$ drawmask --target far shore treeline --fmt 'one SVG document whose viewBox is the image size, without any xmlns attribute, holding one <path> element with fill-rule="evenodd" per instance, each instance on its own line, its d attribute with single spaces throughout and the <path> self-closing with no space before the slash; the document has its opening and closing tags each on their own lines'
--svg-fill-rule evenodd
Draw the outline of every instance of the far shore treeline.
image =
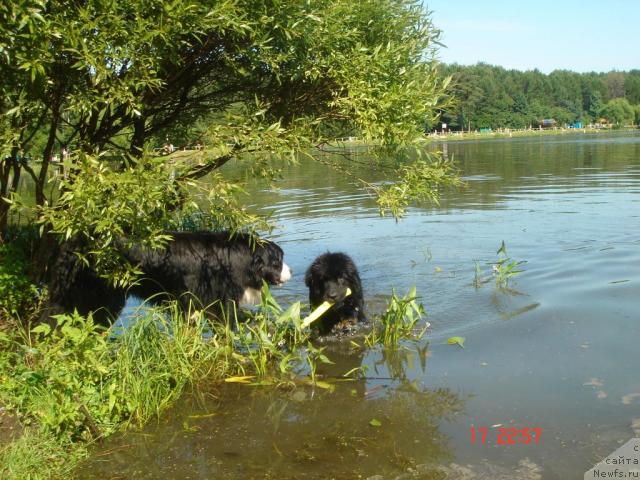
<svg viewBox="0 0 640 480">
<path fill-rule="evenodd" d="M 443 111 L 441 120 L 452 130 L 477 130 L 485 128 L 522 128 L 537 127 L 543 119 L 554 119 L 559 126 L 570 125 L 579 122 L 583 124 L 598 123 L 620 126 L 640 123 L 640 70 L 622 71 L 580 73 L 564 70 L 558 70 L 545 74 L 536 69 L 528 71 L 509 70 L 502 67 L 481 63 L 471 66 L 454 64 L 441 66 L 442 75 L 452 77 L 451 93 L 455 98 L 454 104 Z M 434 129 L 441 124 L 433 124 L 429 130 Z"/>
</svg>

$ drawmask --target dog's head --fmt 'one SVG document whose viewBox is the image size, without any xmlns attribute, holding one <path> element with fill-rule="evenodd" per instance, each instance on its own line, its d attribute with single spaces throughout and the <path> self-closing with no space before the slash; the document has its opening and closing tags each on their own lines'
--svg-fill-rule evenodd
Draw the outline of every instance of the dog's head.
<svg viewBox="0 0 640 480">
<path fill-rule="evenodd" d="M 313 304 L 318 304 L 324 301 L 332 303 L 339 303 L 345 300 L 348 287 L 352 290 L 359 289 L 359 277 L 355 266 L 353 262 L 347 255 L 340 253 L 326 253 L 317 258 L 308 269 L 305 276 L 305 283 L 310 291 L 310 296 Z"/>
<path fill-rule="evenodd" d="M 280 285 L 291 279 L 292 273 L 290 268 L 283 260 L 283 250 L 277 244 L 267 241 L 261 241 L 255 248 L 252 259 L 252 265 L 256 274 L 270 285 Z"/>
</svg>

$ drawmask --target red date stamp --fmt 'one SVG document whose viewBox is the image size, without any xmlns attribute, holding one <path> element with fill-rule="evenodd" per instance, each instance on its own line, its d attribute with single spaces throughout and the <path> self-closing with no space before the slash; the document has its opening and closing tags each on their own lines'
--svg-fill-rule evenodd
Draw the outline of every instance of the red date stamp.
<svg viewBox="0 0 640 480">
<path fill-rule="evenodd" d="M 474 444 L 478 443 L 483 445 L 487 444 L 487 439 L 492 431 L 491 435 L 496 435 L 495 443 L 498 445 L 514 445 L 519 444 L 528 445 L 532 443 L 539 444 L 540 439 L 542 432 L 542 428 L 538 427 L 531 428 L 529 427 L 522 428 L 510 427 L 499 427 L 495 428 L 470 426 L 471 438 L 471 443 Z"/>
</svg>

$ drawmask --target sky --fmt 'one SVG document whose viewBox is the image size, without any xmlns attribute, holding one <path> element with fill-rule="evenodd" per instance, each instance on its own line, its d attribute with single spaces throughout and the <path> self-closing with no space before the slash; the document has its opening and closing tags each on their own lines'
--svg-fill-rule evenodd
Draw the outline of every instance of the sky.
<svg viewBox="0 0 640 480">
<path fill-rule="evenodd" d="M 502 66 L 509 69 L 528 70 L 537 68 L 546 74 L 558 68 L 580 72 L 640 69 L 640 0 L 513 0 L 424 0 L 424 4 L 432 13 L 433 24 L 444 32 L 441 40 L 448 48 L 441 48 L 439 57 L 442 62 L 467 65 L 483 62 Z"/>
</svg>

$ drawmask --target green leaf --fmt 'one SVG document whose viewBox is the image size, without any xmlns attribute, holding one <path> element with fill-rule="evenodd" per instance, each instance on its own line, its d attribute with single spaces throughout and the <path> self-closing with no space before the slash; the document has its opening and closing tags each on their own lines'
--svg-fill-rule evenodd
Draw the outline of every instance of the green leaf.
<svg viewBox="0 0 640 480">
<path fill-rule="evenodd" d="M 374 418 L 369 421 L 369 424 L 370 426 L 378 428 L 382 426 L 382 424 L 379 420 Z"/>
<path fill-rule="evenodd" d="M 46 336 L 51 332 L 51 327 L 47 324 L 43 323 L 35 327 L 31 330 L 34 333 L 41 333 Z"/>
<path fill-rule="evenodd" d="M 454 336 L 455 337 L 450 337 L 446 342 L 450 345 L 458 345 L 462 348 L 464 348 L 465 338 L 466 337 L 462 337 Z"/>
</svg>

